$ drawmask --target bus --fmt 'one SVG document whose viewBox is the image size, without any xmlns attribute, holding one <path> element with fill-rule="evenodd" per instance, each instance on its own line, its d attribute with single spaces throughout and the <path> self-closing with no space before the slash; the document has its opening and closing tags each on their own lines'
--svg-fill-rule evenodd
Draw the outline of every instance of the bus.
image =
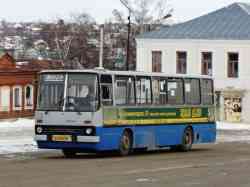
<svg viewBox="0 0 250 187">
<path fill-rule="evenodd" d="M 79 153 L 90 152 L 116 151 L 123 156 L 130 154 L 134 150 L 155 150 L 165 148 L 170 148 L 174 150 L 187 151 L 191 150 L 193 144 L 208 143 L 216 142 L 216 131 L 213 78 L 206 76 L 169 75 L 162 73 L 152 73 L 121 71 L 114 71 L 93 69 L 91 70 L 54 70 L 42 71 L 39 76 L 39 83 L 36 114 L 35 139 L 39 148 L 44 149 L 60 149 L 66 157 L 72 157 Z"/>
</svg>

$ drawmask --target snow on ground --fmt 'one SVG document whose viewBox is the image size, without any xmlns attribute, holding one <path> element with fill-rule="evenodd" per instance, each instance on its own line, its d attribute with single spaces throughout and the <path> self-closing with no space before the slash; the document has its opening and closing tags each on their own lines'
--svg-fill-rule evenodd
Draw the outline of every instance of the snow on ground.
<svg viewBox="0 0 250 187">
<path fill-rule="evenodd" d="M 217 129 L 220 130 L 250 130 L 250 124 L 238 123 L 231 123 L 221 122 L 217 122 Z"/>
<path fill-rule="evenodd" d="M 250 124 L 238 123 L 231 123 L 221 122 L 217 122 L 217 143 L 228 142 L 239 142 L 250 143 Z"/>
<path fill-rule="evenodd" d="M 15 120 L 0 121 L 0 155 L 6 154 L 21 153 L 30 152 L 34 152 L 38 151 L 36 144 L 33 139 L 34 135 L 34 129 L 35 121 L 32 119 L 19 119 Z M 245 142 L 250 143 L 250 124 L 242 124 L 218 122 L 217 127 L 218 131 L 217 140 L 218 143 L 225 142 Z"/>
<path fill-rule="evenodd" d="M 35 124 L 33 119 L 19 119 L 15 120 L 11 120 L 1 121 L 0 124 L 0 154 L 20 153 L 37 151 L 36 145 L 34 141 L 33 142 L 34 130 L 34 124 Z"/>
</svg>

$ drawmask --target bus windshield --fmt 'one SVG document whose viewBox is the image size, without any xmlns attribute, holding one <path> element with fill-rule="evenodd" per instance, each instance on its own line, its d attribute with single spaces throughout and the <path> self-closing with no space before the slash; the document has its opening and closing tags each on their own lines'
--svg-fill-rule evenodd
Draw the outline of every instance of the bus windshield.
<svg viewBox="0 0 250 187">
<path fill-rule="evenodd" d="M 97 75 L 95 74 L 86 73 L 84 74 L 72 73 L 68 75 L 67 93 L 66 106 L 66 111 L 88 112 L 93 112 L 97 110 L 98 106 L 98 87 Z"/>
<path fill-rule="evenodd" d="M 63 101 L 64 95 L 65 75 L 63 74 L 42 74 L 40 77 L 40 83 L 38 101 L 38 110 L 49 110 L 47 111 L 54 110 L 52 111 L 62 110 L 64 102 Z"/>
</svg>

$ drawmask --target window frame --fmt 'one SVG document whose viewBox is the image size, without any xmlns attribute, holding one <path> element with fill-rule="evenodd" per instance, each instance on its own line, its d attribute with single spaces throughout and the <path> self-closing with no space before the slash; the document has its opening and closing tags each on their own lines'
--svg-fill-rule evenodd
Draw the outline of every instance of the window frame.
<svg viewBox="0 0 250 187">
<path fill-rule="evenodd" d="M 227 77 L 230 78 L 239 78 L 239 52 L 228 52 L 227 55 Z M 237 55 L 237 61 L 235 60 L 230 60 L 230 55 Z M 235 69 L 235 65 L 237 65 L 237 72 Z"/>
<path fill-rule="evenodd" d="M 185 90 L 184 86 L 185 88 L 184 82 L 184 78 L 180 77 L 168 77 L 167 86 L 167 104 L 170 105 L 185 105 Z M 180 80 L 182 83 L 182 103 L 173 103 L 175 104 L 169 103 L 169 95 L 168 91 L 169 92 L 168 88 L 169 88 L 168 84 L 170 81 L 168 80 Z"/>
<path fill-rule="evenodd" d="M 145 76 L 137 75 L 139 76 L 135 76 L 135 87 L 136 85 L 135 89 L 136 95 L 135 93 L 136 101 L 136 105 L 142 106 L 145 105 L 152 105 L 153 103 L 152 87 L 152 77 L 150 76 Z M 151 100 L 150 98 L 150 103 L 146 103 L 144 104 L 138 103 L 137 96 L 138 96 L 137 89 L 137 82 L 138 78 L 142 79 L 140 78 L 145 78 L 149 80 L 150 84 L 150 94 Z"/>
<path fill-rule="evenodd" d="M 201 97 L 202 99 L 201 86 L 201 82 L 199 78 L 183 78 L 184 84 L 184 96 L 185 104 L 188 105 L 201 105 L 202 104 L 202 100 Z M 198 84 L 199 95 L 200 99 L 199 97 L 199 103 L 195 104 L 196 103 L 187 103 L 186 92 L 186 80 L 198 80 L 198 82 L 199 86 Z M 193 89 L 191 88 L 190 88 L 191 90 Z"/>
<path fill-rule="evenodd" d="M 213 74 L 213 52 L 209 51 L 203 51 L 205 52 L 201 52 L 201 74 L 204 75 L 212 76 Z M 212 58 L 210 59 L 205 59 L 204 57 L 205 55 L 208 55 Z M 211 72 L 209 72 L 209 63 L 211 66 Z M 206 68 L 204 70 L 204 64 Z"/>
<path fill-rule="evenodd" d="M 114 82 L 113 75 L 107 74 L 100 74 L 99 77 L 100 93 L 99 91 L 100 95 L 100 104 L 103 106 L 114 106 L 115 104 L 114 95 L 114 91 L 115 87 L 114 86 Z M 105 85 L 112 90 L 110 90 L 111 92 L 110 94 L 111 98 L 107 100 L 109 100 L 111 100 L 106 102 L 111 102 L 110 104 L 106 104 L 102 103 L 105 102 L 102 96 L 103 96 L 103 93 L 102 86 L 106 86 Z M 110 76 L 111 79 L 111 83 L 102 83 L 102 76 Z M 106 100 L 108 99 L 104 99 Z"/>
<path fill-rule="evenodd" d="M 176 73 L 179 74 L 187 74 L 187 61 L 188 55 L 187 51 L 176 51 Z M 185 54 L 185 59 L 179 58 L 181 54 Z M 185 70 L 184 68 L 185 66 Z M 184 62 L 186 63 L 183 63 Z"/>
<path fill-rule="evenodd" d="M 12 92 L 13 106 L 14 107 L 12 107 L 14 111 L 21 111 L 22 109 L 23 98 L 22 95 L 23 89 L 21 85 L 15 85 L 14 87 L 13 85 Z M 19 96 L 20 106 L 16 106 L 16 100 L 15 95 L 16 97 L 15 92 L 16 89 L 19 89 Z"/>
<path fill-rule="evenodd" d="M 168 77 L 153 76 L 151 77 L 151 81 L 152 87 L 151 85 L 152 93 L 152 104 L 155 105 L 167 105 L 168 103 Z M 166 97 L 165 102 L 165 104 L 160 102 L 161 88 L 159 90 L 159 103 L 156 103 L 155 101 L 155 97 L 154 93 L 155 93 L 153 89 L 153 81 L 156 80 L 160 82 L 161 84 L 161 81 L 166 81 L 165 90 Z"/>
<path fill-rule="evenodd" d="M 34 103 L 34 86 L 31 84 L 27 84 L 29 85 L 26 85 L 24 89 L 25 89 L 24 92 L 25 107 L 25 109 L 33 109 Z M 27 95 L 27 88 L 30 87 L 31 91 L 30 89 L 30 93 L 31 105 L 28 105 L 27 102 L 26 93 Z"/>
<path fill-rule="evenodd" d="M 135 76 L 127 75 L 115 75 L 114 78 L 114 90 L 115 88 L 114 95 L 114 99 L 113 99 L 116 106 L 135 106 L 137 105 L 136 92 L 136 78 Z M 133 79 L 134 93 L 134 104 L 127 104 L 129 103 L 123 104 L 118 104 L 116 103 L 116 99 L 117 83 L 117 78 L 131 78 Z"/>
<path fill-rule="evenodd" d="M 202 105 L 214 105 L 215 104 L 214 89 L 214 83 L 213 79 L 203 78 L 205 79 L 201 79 L 201 99 Z M 205 81 L 206 80 L 211 81 L 212 85 L 211 83 L 212 87 L 211 91 L 212 95 L 212 103 L 211 104 L 205 103 L 204 104 L 203 94 L 203 90 L 202 89 L 203 85 L 203 81 Z"/>
<path fill-rule="evenodd" d="M 152 72 L 162 72 L 162 51 L 160 50 L 153 50 L 152 53 Z M 156 60 L 160 59 L 159 62 Z"/>
</svg>

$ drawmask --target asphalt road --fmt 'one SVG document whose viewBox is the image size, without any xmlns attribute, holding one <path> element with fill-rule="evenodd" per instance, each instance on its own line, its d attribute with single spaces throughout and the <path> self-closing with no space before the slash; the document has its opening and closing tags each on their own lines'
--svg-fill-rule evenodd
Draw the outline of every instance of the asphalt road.
<svg viewBox="0 0 250 187">
<path fill-rule="evenodd" d="M 191 152 L 184 153 L 167 151 L 154 152 L 135 154 L 128 157 L 119 157 L 111 154 L 99 155 L 81 155 L 73 159 L 67 159 L 63 157 L 61 153 L 56 151 L 48 152 L 28 153 L 13 155 L 0 156 L 0 187 L 73 187 L 77 186 L 86 187 L 94 187 L 98 186 L 109 187 L 121 187 L 125 186 L 134 187 L 160 186 L 181 187 L 195 186 L 210 187 L 250 187 L 250 143 L 236 142 L 233 143 L 220 143 L 208 145 L 196 145 Z"/>
</svg>

